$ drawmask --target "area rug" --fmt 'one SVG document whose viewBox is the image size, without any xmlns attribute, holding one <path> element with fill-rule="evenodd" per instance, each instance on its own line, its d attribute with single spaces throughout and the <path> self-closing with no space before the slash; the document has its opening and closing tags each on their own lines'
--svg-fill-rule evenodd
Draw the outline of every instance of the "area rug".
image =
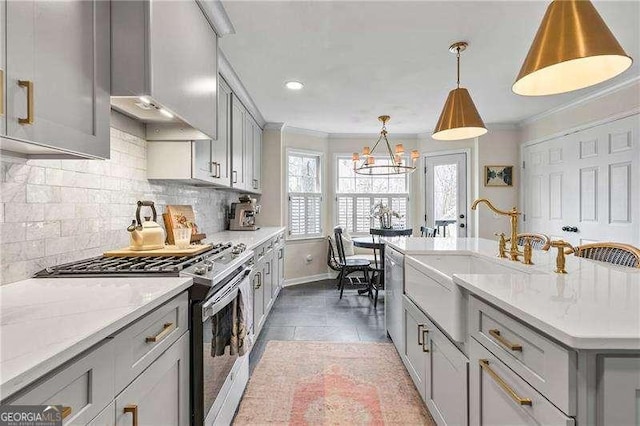
<svg viewBox="0 0 640 426">
<path fill-rule="evenodd" d="M 299 425 L 435 425 L 393 345 L 389 343 L 348 342 L 342 343 L 324 342 L 270 341 L 250 380 L 234 421 L 234 425 L 259 425 L 276 424 Z"/>
</svg>

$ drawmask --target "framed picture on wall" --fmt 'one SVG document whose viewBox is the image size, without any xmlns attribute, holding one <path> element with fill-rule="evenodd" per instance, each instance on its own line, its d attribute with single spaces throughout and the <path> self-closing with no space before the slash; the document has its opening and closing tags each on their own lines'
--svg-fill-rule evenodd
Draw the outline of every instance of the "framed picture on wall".
<svg viewBox="0 0 640 426">
<path fill-rule="evenodd" d="M 509 187 L 513 186 L 513 166 L 499 165 L 485 165 L 485 171 L 484 186 L 489 187 Z"/>
</svg>

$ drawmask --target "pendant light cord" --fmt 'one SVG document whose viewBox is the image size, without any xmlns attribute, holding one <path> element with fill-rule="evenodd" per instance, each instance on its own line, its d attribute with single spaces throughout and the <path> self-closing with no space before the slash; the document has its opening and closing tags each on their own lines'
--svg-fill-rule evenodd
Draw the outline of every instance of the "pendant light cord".
<svg viewBox="0 0 640 426">
<path fill-rule="evenodd" d="M 460 47 L 457 47 L 457 51 L 456 55 L 457 59 L 457 88 L 461 87 L 460 86 Z"/>
</svg>

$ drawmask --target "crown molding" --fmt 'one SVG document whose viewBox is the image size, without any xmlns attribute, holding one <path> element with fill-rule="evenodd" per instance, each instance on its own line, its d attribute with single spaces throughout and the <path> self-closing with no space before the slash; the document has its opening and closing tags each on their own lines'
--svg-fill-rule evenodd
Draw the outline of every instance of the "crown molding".
<svg viewBox="0 0 640 426">
<path fill-rule="evenodd" d="M 325 132 L 314 130 L 300 128 L 288 126 L 285 124 L 282 128 L 283 133 L 298 134 L 317 137 L 322 138 L 329 138 L 329 133 Z"/>
<path fill-rule="evenodd" d="M 624 89 L 636 83 L 640 82 L 640 75 L 636 75 L 629 79 L 577 99 L 570 102 L 524 119 L 517 123 L 518 127 L 522 127 L 531 124 L 544 118 L 568 109 L 570 109 L 597 99 L 606 96 Z"/>
<path fill-rule="evenodd" d="M 329 133 L 328 135 L 330 139 L 373 139 L 377 138 L 381 134 L 378 132 L 374 133 Z M 395 133 L 389 132 L 389 138 L 394 140 L 403 138 L 404 139 L 416 139 L 418 138 L 417 134 L 413 133 Z"/>
<path fill-rule="evenodd" d="M 235 34 L 235 29 L 221 1 L 219 0 L 197 0 L 197 3 L 203 12 L 205 16 L 216 33 L 220 37 L 231 34 Z"/>
<path fill-rule="evenodd" d="M 265 124 L 263 130 L 271 130 L 282 131 L 285 126 L 285 123 L 281 122 L 269 122 Z"/>
<path fill-rule="evenodd" d="M 231 89 L 233 93 L 240 101 L 249 112 L 252 117 L 253 117 L 262 129 L 266 123 L 266 121 L 255 104 L 249 93 L 231 65 L 222 51 L 219 48 L 218 53 L 219 74 L 220 73 Z"/>
</svg>

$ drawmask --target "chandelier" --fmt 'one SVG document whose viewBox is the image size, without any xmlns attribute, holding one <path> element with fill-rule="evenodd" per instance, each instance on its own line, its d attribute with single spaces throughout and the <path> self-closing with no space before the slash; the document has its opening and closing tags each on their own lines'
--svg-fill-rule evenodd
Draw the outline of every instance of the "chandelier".
<svg viewBox="0 0 640 426">
<path fill-rule="evenodd" d="M 387 175 L 408 174 L 413 172 L 416 168 L 415 164 L 420 155 L 417 150 L 412 150 L 410 154 L 410 164 L 405 155 L 405 151 L 402 144 L 396 144 L 393 150 L 387 136 L 386 123 L 390 120 L 390 116 L 386 115 L 378 116 L 379 121 L 382 122 L 382 128 L 379 137 L 371 149 L 369 146 L 363 147 L 362 154 L 354 153 L 352 157 L 355 173 L 365 175 Z M 379 145 L 382 152 L 378 157 L 379 164 L 376 164 L 375 152 Z M 384 144 L 380 143 L 384 140 Z"/>
</svg>

